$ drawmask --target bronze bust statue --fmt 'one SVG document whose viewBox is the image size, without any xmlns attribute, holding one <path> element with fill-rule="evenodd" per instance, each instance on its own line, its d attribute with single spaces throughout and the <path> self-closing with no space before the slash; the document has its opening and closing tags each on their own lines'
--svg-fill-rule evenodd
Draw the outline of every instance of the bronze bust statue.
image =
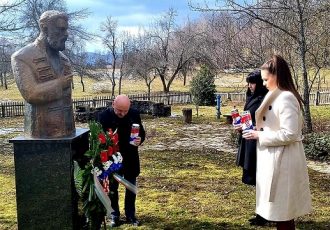
<svg viewBox="0 0 330 230">
<path fill-rule="evenodd" d="M 75 133 L 75 128 L 72 104 L 72 91 L 71 87 L 73 74 L 71 68 L 68 58 L 62 52 L 65 48 L 65 43 L 68 37 L 68 17 L 65 13 L 51 10 L 43 13 L 40 17 L 39 22 L 40 32 L 39 36 L 33 43 L 29 44 L 16 52 L 12 55 L 12 69 L 19 90 L 25 101 L 25 112 L 24 129 L 25 135 L 35 138 L 54 138 L 70 136 Z"/>
</svg>

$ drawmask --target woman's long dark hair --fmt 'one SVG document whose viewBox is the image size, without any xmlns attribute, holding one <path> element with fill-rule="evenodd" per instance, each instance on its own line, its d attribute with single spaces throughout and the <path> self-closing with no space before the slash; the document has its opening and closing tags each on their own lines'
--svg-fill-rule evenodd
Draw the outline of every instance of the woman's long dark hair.
<svg viewBox="0 0 330 230">
<path fill-rule="evenodd" d="M 263 81 L 261 77 L 261 72 L 260 70 L 256 70 L 252 72 L 246 77 L 246 82 L 248 83 L 252 83 L 256 84 L 256 87 L 254 92 L 252 93 L 250 89 L 248 88 L 246 95 L 247 95 L 247 98 L 252 97 L 254 98 L 260 96 L 264 96 L 266 95 L 268 91 L 266 87 L 264 86 L 263 85 Z"/>
<path fill-rule="evenodd" d="M 293 80 L 288 63 L 280 56 L 278 55 L 273 55 L 271 59 L 264 63 L 260 68 L 262 70 L 266 70 L 270 73 L 277 76 L 277 85 L 279 89 L 288 91 L 292 92 L 299 102 L 301 109 L 303 104 L 303 100 L 302 98 L 298 92 L 294 84 Z"/>
</svg>

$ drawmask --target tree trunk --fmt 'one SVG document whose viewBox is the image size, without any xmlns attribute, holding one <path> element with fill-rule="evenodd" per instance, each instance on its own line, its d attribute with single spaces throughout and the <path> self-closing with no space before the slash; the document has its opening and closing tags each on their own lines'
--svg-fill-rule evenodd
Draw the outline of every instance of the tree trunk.
<svg viewBox="0 0 330 230">
<path fill-rule="evenodd" d="M 83 80 L 83 75 L 80 75 L 80 80 L 82 87 L 82 92 L 85 92 L 85 88 Z"/>
<path fill-rule="evenodd" d="M 198 118 L 199 115 L 199 105 L 195 105 L 196 107 L 196 112 Z"/>
<path fill-rule="evenodd" d="M 186 109 L 182 109 L 183 117 L 184 122 L 187 123 L 191 123 L 192 121 L 192 109 L 188 108 L 184 108 Z"/>
<path fill-rule="evenodd" d="M 167 89 L 167 87 L 165 79 L 165 75 L 163 74 L 159 74 L 162 84 L 163 88 L 163 92 L 166 92 L 164 93 L 168 92 Z"/>
<path fill-rule="evenodd" d="M 164 92 L 167 93 L 169 93 L 170 89 L 170 85 L 167 85 L 165 88 Z"/>
<path fill-rule="evenodd" d="M 183 81 L 183 86 L 186 86 L 186 82 L 187 74 L 185 73 L 183 73 L 183 78 L 184 76 Z"/>
<path fill-rule="evenodd" d="M 116 58 L 114 57 L 116 57 L 114 53 L 114 51 L 112 55 L 113 57 L 112 68 L 112 72 L 111 76 L 112 80 L 112 97 L 114 97 L 115 93 L 115 85 L 116 87 L 115 78 L 116 62 Z"/>
<path fill-rule="evenodd" d="M 301 64 L 301 68 L 303 75 L 304 91 L 303 95 L 304 105 L 304 116 L 306 132 L 308 133 L 312 132 L 312 123 L 310 111 L 310 105 L 309 96 L 310 92 L 309 89 L 308 74 L 306 66 L 306 42 L 305 33 L 304 22 L 301 11 L 299 15 L 300 16 L 299 20 L 300 24 L 300 36 L 299 40 Z M 299 10 L 301 10 L 301 6 L 299 5 L 298 6 Z M 299 4 L 299 0 L 298 3 Z"/>
<path fill-rule="evenodd" d="M 122 76 L 120 76 L 118 84 L 118 95 L 122 94 L 121 93 L 122 83 Z"/>
<path fill-rule="evenodd" d="M 317 91 L 320 91 L 321 83 L 321 76 L 320 72 L 322 71 L 318 71 L 318 80 Z"/>
<path fill-rule="evenodd" d="M 309 91 L 308 86 L 308 78 L 306 68 L 306 66 L 303 66 L 303 70 L 304 86 L 304 92 L 303 96 L 304 104 L 304 116 L 306 131 L 307 133 L 311 133 L 313 129 L 312 128 L 312 123 L 310 109 Z M 305 71 L 304 69 L 305 67 Z"/>
<path fill-rule="evenodd" d="M 7 81 L 7 78 L 6 73 L 3 73 L 3 75 L 5 90 L 9 89 L 8 88 Z"/>
<path fill-rule="evenodd" d="M 111 89 L 111 96 L 114 97 L 115 93 L 115 84 L 116 86 L 115 79 L 115 69 L 113 69 L 112 72 L 110 79 L 112 87 L 111 85 L 112 88 Z"/>
<path fill-rule="evenodd" d="M 151 96 L 151 82 L 149 83 L 147 83 L 147 87 L 148 93 L 147 91 L 148 95 L 148 100 L 150 100 Z"/>
<path fill-rule="evenodd" d="M 115 94 L 115 82 L 113 82 L 112 85 L 112 91 L 111 89 L 112 93 L 112 97 L 114 98 Z"/>
<path fill-rule="evenodd" d="M 0 72 L 0 76 L 1 84 L 2 88 L 4 85 L 3 74 L 4 73 Z"/>
</svg>

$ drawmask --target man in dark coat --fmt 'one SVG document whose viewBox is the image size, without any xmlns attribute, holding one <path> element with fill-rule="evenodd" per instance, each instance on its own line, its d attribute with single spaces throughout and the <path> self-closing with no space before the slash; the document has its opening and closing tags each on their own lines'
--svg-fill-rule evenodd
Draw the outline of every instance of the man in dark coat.
<svg viewBox="0 0 330 230">
<path fill-rule="evenodd" d="M 142 144 L 145 139 L 145 131 L 141 121 L 140 115 L 138 111 L 130 108 L 130 99 L 125 95 L 118 95 L 112 103 L 112 108 L 108 108 L 99 115 L 99 119 L 104 131 L 108 131 L 109 127 L 113 131 L 117 130 L 119 138 L 119 151 L 123 157 L 123 167 L 121 173 L 124 177 L 124 178 L 136 186 L 136 179 L 140 172 L 140 165 L 138 151 L 138 146 Z M 118 200 L 118 189 L 119 183 L 114 180 L 110 182 L 110 198 L 112 207 L 114 211 L 112 214 L 111 226 L 115 227 L 119 225 L 119 220 L 120 214 Z M 135 206 L 136 194 L 126 189 L 125 196 L 125 213 L 127 221 L 132 224 L 137 226 L 139 223 L 135 215 Z M 132 124 L 139 124 L 139 136 L 134 140 L 134 144 L 130 144 L 130 136 Z"/>
<path fill-rule="evenodd" d="M 243 168 L 242 182 L 249 185 L 256 186 L 256 154 L 257 156 L 256 140 L 247 140 L 241 137 L 243 136 L 240 129 L 239 143 L 239 147 L 236 160 L 236 164 Z M 264 97 L 268 92 L 267 88 L 263 86 L 263 82 L 261 76 L 260 70 L 256 70 L 251 73 L 247 76 L 246 80 L 248 84 L 248 89 L 246 95 L 246 102 L 244 107 L 244 111 L 249 110 L 251 115 L 253 126 L 255 126 L 255 112 L 259 107 Z M 267 221 L 258 215 L 254 218 L 250 219 L 251 225 L 265 225 Z"/>
</svg>

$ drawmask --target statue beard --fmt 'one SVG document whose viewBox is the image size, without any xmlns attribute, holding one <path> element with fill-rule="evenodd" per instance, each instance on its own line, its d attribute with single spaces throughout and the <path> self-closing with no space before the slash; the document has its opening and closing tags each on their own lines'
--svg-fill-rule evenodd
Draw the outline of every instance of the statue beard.
<svg viewBox="0 0 330 230">
<path fill-rule="evenodd" d="M 65 43 L 66 39 L 52 39 L 48 37 L 47 36 L 47 41 L 50 47 L 51 48 L 57 51 L 61 51 L 65 50 Z"/>
</svg>

